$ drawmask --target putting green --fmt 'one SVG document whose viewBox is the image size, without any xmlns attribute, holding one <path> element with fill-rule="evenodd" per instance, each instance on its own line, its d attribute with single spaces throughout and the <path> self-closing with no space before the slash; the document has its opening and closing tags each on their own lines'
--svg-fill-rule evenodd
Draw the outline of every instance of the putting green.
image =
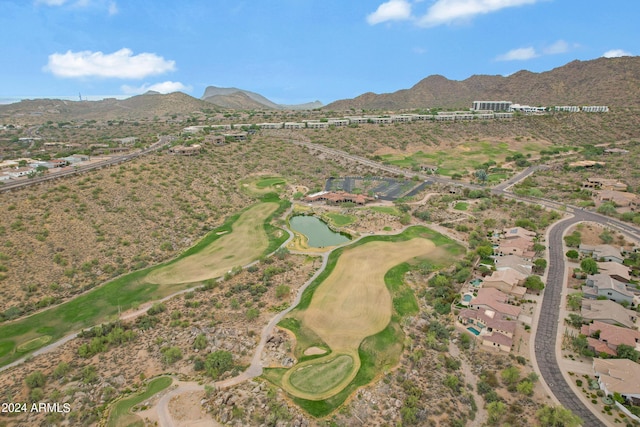
<svg viewBox="0 0 640 427">
<path fill-rule="evenodd" d="M 337 356 L 332 355 L 326 358 L 312 360 L 306 363 L 300 364 L 294 369 L 285 374 L 285 378 L 297 391 L 299 395 L 303 394 L 312 398 L 312 400 L 320 400 L 324 394 L 336 388 L 346 381 L 350 382 L 357 372 L 360 363 L 356 364 L 352 355 L 342 354 Z"/>
<path fill-rule="evenodd" d="M 225 234 L 201 251 L 154 270 L 144 278 L 145 282 L 162 285 L 181 283 L 191 283 L 222 276 L 234 267 L 248 264 L 261 256 L 268 246 L 268 237 L 264 229 L 264 221 L 279 207 L 277 203 L 270 202 L 255 205 L 244 212 L 233 225 L 233 232 Z"/>
<path fill-rule="evenodd" d="M 374 241 L 344 250 L 330 275 L 317 287 L 307 308 L 295 314 L 302 324 L 320 337 L 331 348 L 332 353 L 325 357 L 300 363 L 283 376 L 282 382 L 284 390 L 297 397 L 310 400 L 321 400 L 326 399 L 342 391 L 356 375 L 360 366 L 358 348 L 364 339 L 381 331 L 389 324 L 393 311 L 392 299 L 384 280 L 385 274 L 393 267 L 414 258 L 428 255 L 434 252 L 435 246 L 429 239 L 415 238 L 404 241 Z M 352 364 L 346 361 L 352 359 Z"/>
</svg>

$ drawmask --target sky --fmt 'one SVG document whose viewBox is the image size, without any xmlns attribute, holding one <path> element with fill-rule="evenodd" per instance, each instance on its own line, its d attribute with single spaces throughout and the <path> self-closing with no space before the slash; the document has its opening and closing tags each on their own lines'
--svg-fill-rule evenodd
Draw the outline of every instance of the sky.
<svg viewBox="0 0 640 427">
<path fill-rule="evenodd" d="M 207 86 L 234 87 L 256 92 L 277 103 L 294 104 L 319 100 L 325 104 L 369 92 L 386 93 L 409 88 L 430 75 L 439 74 L 454 80 L 463 80 L 475 74 L 508 75 L 523 69 L 535 72 L 548 71 L 574 60 L 640 55 L 640 0 L 447 0 L 159 0 L 0 0 L 0 99 L 41 98 L 98 99 L 105 97 L 127 97 L 153 90 L 163 93 L 181 91 L 199 99 Z"/>
</svg>

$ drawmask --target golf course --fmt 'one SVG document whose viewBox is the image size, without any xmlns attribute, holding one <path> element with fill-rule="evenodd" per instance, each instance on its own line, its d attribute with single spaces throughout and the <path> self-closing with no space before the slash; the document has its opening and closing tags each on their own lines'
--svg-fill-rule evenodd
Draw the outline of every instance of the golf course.
<svg viewBox="0 0 640 427">
<path fill-rule="evenodd" d="M 351 245 L 332 251 L 326 270 L 306 290 L 299 305 L 278 325 L 292 331 L 296 337 L 296 347 L 294 352 L 299 362 L 291 368 L 269 370 L 264 376 L 285 390 L 297 403 L 315 416 L 325 415 L 340 405 L 358 387 L 369 382 L 382 371 L 395 365 L 402 351 L 403 334 L 399 324 L 401 317 L 417 313 L 417 303 L 412 291 L 403 281 L 404 274 L 410 269 L 410 263 L 427 259 L 438 265 L 446 265 L 465 251 L 462 247 L 442 235 L 424 227 L 410 227 L 398 235 L 368 236 Z"/>
<path fill-rule="evenodd" d="M 137 307 L 141 304 L 160 299 L 196 285 L 201 282 L 222 276 L 234 267 L 246 265 L 280 246 L 287 235 L 269 224 L 274 215 L 282 212 L 287 204 L 269 200 L 253 205 L 228 219 L 224 224 L 210 232 L 200 241 L 172 261 L 122 276 L 99 287 L 82 294 L 70 301 L 35 314 L 0 326 L 0 366 L 6 365 L 46 345 L 81 329 L 112 320 L 122 311 Z"/>
</svg>

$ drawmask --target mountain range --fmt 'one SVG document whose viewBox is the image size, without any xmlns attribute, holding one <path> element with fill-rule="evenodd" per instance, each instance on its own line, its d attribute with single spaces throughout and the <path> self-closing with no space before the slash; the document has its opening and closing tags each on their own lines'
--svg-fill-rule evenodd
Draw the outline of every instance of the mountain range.
<svg viewBox="0 0 640 427">
<path fill-rule="evenodd" d="M 502 76 L 476 75 L 461 81 L 450 80 L 443 76 L 433 75 L 422 80 L 411 88 L 385 94 L 366 93 L 355 98 L 336 101 L 324 106 L 319 102 L 297 105 L 283 105 L 277 104 L 256 93 L 236 88 L 207 87 L 201 100 L 180 92 L 165 94 L 150 92 L 122 100 L 112 98 L 99 101 L 74 101 L 54 99 L 25 100 L 12 104 L 0 105 L 0 119 L 17 116 L 32 117 L 34 121 L 44 115 L 54 118 L 101 119 L 156 117 L 220 109 L 251 110 L 264 110 L 321 109 L 335 111 L 360 110 L 386 110 L 395 111 L 407 109 L 444 108 L 470 108 L 474 100 L 504 100 L 522 104 L 540 106 L 567 105 L 606 105 L 612 107 L 640 107 L 640 57 L 623 57 L 619 58 L 603 58 L 587 61 L 574 61 L 549 71 L 538 73 L 523 70 L 506 77 Z"/>
<path fill-rule="evenodd" d="M 297 110 L 308 110 L 320 108 L 324 105 L 320 101 L 316 101 L 309 103 L 292 105 L 276 104 L 263 96 L 254 92 L 236 88 L 224 88 L 213 86 L 208 86 L 205 91 L 201 99 L 220 107 L 234 109 L 260 109 Z"/>
<path fill-rule="evenodd" d="M 575 61 L 546 72 L 538 73 L 523 70 L 507 76 L 474 75 L 462 81 L 450 80 L 440 75 L 432 75 L 422 80 L 411 88 L 385 94 L 366 93 L 352 99 L 346 99 L 333 102 L 323 108 L 331 110 L 365 109 L 380 110 L 391 110 L 438 107 L 443 108 L 470 108 L 474 100 L 504 100 L 516 103 L 536 106 L 573 105 L 640 106 L 640 57 L 601 58 L 587 61 Z"/>
</svg>

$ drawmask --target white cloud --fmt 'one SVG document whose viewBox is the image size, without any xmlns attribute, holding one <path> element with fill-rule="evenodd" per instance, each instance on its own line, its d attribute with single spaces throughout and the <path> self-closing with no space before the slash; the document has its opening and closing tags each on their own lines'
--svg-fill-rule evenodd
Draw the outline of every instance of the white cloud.
<svg viewBox="0 0 640 427">
<path fill-rule="evenodd" d="M 124 93 L 129 95 L 133 95 L 142 94 L 148 91 L 153 91 L 158 92 L 164 94 L 170 93 L 178 91 L 186 92 L 190 92 L 193 88 L 191 86 L 187 86 L 180 82 L 165 81 L 160 83 L 151 84 L 145 83 L 138 87 L 123 85 L 121 88 Z"/>
<path fill-rule="evenodd" d="M 119 11 L 117 5 L 115 1 L 110 1 L 108 7 L 108 14 L 112 16 L 113 15 L 117 14 Z"/>
<path fill-rule="evenodd" d="M 568 43 L 566 41 L 562 40 L 558 40 L 558 41 L 551 45 L 546 47 L 543 49 L 543 53 L 547 55 L 558 54 L 565 53 L 569 51 L 570 47 Z"/>
<path fill-rule="evenodd" d="M 608 51 L 603 54 L 603 57 L 607 58 L 611 58 L 627 56 L 633 56 L 632 54 L 628 52 L 621 49 L 613 49 Z"/>
<path fill-rule="evenodd" d="M 478 15 L 486 14 L 498 11 L 505 8 L 513 7 L 536 3 L 541 0 L 436 0 L 434 4 L 429 7 L 426 15 L 419 19 L 418 23 L 423 26 L 434 26 L 464 20 L 468 20 Z"/>
<path fill-rule="evenodd" d="M 378 7 L 376 11 L 368 15 L 366 19 L 370 25 L 374 25 L 388 21 L 396 21 L 407 20 L 411 18 L 411 4 L 406 0 L 389 0 Z"/>
<path fill-rule="evenodd" d="M 565 40 L 559 40 L 552 44 L 544 47 L 539 51 L 532 47 L 517 48 L 511 50 L 504 54 L 499 55 L 494 59 L 498 61 L 529 60 L 544 55 L 552 55 L 565 53 L 579 45 L 574 44 L 572 47 Z"/>
<path fill-rule="evenodd" d="M 43 4 L 49 6 L 60 6 L 64 5 L 67 1 L 68 0 L 36 0 L 35 3 L 36 5 L 41 4 Z"/>
<path fill-rule="evenodd" d="M 52 7 L 56 7 L 68 5 L 71 8 L 77 9 L 81 8 L 85 9 L 89 8 L 93 8 L 98 10 L 102 10 L 106 9 L 109 15 L 114 15 L 118 13 L 118 8 L 115 0 L 34 0 L 35 5 L 43 5 Z"/>
<path fill-rule="evenodd" d="M 527 47 L 525 48 L 519 48 L 511 50 L 508 52 L 497 57 L 496 58 L 497 61 L 506 61 L 523 60 L 527 60 L 540 56 L 533 47 Z"/>
<path fill-rule="evenodd" d="M 150 75 L 156 75 L 175 70 L 175 61 L 167 60 L 153 53 L 142 53 L 135 56 L 130 49 L 124 48 L 111 54 L 87 51 L 76 52 L 68 51 L 64 54 L 56 53 L 49 56 L 48 65 L 43 69 L 59 77 L 73 78 L 92 77 L 132 79 L 140 79 Z"/>
</svg>

